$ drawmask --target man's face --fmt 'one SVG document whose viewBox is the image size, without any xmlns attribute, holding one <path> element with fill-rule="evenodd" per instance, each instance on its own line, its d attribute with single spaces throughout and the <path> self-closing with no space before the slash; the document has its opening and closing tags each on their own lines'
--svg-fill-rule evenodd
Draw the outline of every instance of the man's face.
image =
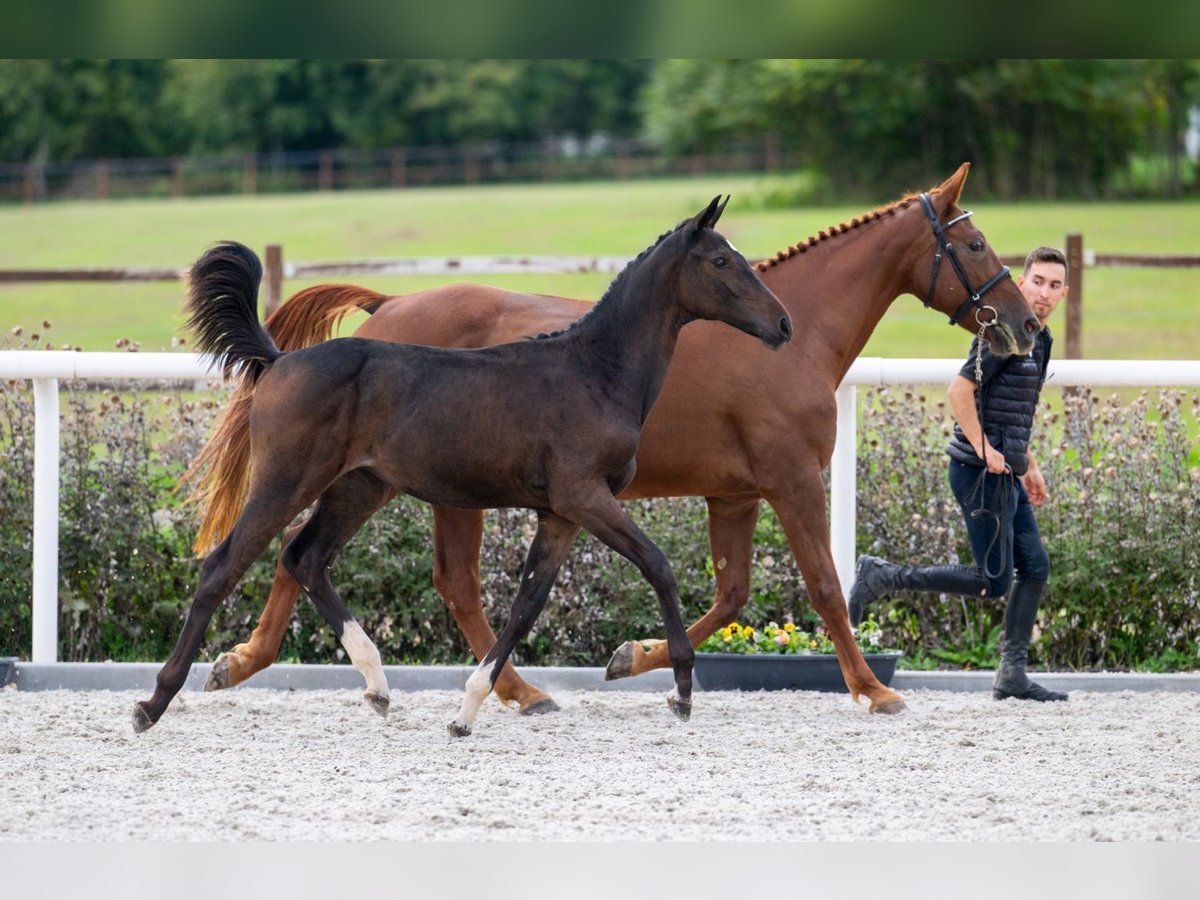
<svg viewBox="0 0 1200 900">
<path fill-rule="evenodd" d="M 1053 262 L 1038 261 L 1033 263 L 1017 281 L 1018 285 L 1043 327 L 1060 302 L 1067 296 L 1069 289 L 1066 283 L 1066 271 L 1063 265 Z"/>
</svg>

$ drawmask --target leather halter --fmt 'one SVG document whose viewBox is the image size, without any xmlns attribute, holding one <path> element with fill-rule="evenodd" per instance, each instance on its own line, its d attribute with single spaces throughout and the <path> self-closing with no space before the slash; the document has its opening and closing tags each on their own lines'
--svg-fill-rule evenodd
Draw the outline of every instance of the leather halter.
<svg viewBox="0 0 1200 900">
<path fill-rule="evenodd" d="M 1004 266 L 978 290 L 973 287 L 946 232 L 954 225 L 972 215 L 971 211 L 965 211 L 945 224 L 940 222 L 928 193 L 922 193 L 919 198 L 923 209 L 931 225 L 935 238 L 936 246 L 929 290 L 924 302 L 925 307 L 931 306 L 944 250 L 968 296 L 949 319 L 949 325 L 957 325 L 971 306 L 976 307 L 976 316 L 986 308 L 980 299 L 1006 278 L 1011 277 L 1009 266 Z"/>
</svg>

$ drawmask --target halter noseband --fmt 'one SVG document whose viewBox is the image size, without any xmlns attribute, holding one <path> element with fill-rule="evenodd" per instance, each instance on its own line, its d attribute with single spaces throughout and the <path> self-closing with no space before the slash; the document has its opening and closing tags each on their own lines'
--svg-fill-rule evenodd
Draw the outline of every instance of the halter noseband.
<svg viewBox="0 0 1200 900">
<path fill-rule="evenodd" d="M 928 308 L 932 304 L 943 248 L 968 296 L 949 319 L 949 325 L 957 325 L 971 306 L 975 306 L 977 319 L 983 327 L 987 324 L 978 319 L 979 313 L 986 309 L 980 298 L 1011 274 L 1009 267 L 1004 266 L 978 290 L 973 287 L 946 233 L 952 226 L 972 215 L 971 211 L 965 211 L 945 224 L 940 223 L 928 193 L 922 193 L 919 198 L 923 209 L 931 225 L 935 238 L 936 246 L 929 290 L 923 304 Z"/>
</svg>

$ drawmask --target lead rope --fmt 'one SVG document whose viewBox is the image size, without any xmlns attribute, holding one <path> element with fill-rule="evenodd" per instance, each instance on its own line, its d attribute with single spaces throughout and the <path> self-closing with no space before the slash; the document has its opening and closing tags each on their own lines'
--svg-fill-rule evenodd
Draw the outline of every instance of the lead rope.
<svg viewBox="0 0 1200 900">
<path fill-rule="evenodd" d="M 999 485 L 994 496 L 995 510 L 987 507 L 986 488 L 987 467 L 986 462 L 979 477 L 965 498 L 969 505 L 978 496 L 978 507 L 970 512 L 971 519 L 989 517 L 995 521 L 996 531 L 988 545 L 980 564 L 984 577 L 989 580 L 999 577 L 1007 568 L 1008 544 L 1003 526 L 1011 499 L 1014 476 L 1010 467 L 1006 467 L 1007 489 Z M 974 372 L 977 387 L 976 394 L 976 406 L 983 442 L 987 440 L 983 412 L 983 390 L 982 361 L 983 347 L 987 329 L 995 320 L 996 311 L 989 306 L 982 309 L 992 309 L 993 318 L 985 323 L 978 314 L 983 310 L 977 310 L 976 315 L 979 331 L 977 336 Z M 988 563 L 992 550 L 999 545 L 999 563 L 996 571 L 989 570 Z"/>
</svg>

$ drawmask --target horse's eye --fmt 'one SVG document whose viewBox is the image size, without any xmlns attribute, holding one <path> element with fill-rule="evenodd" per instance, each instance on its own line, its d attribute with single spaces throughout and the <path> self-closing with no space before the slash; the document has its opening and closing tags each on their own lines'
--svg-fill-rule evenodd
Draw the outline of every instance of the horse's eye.
<svg viewBox="0 0 1200 900">
<path fill-rule="evenodd" d="M 726 267 L 727 263 L 726 258 L 719 256 L 714 258 L 712 262 L 716 268 L 720 269 Z"/>
<path fill-rule="evenodd" d="M 984 243 L 982 239 L 976 239 L 970 242 L 969 246 L 972 251 L 979 252 L 984 249 Z"/>
</svg>

